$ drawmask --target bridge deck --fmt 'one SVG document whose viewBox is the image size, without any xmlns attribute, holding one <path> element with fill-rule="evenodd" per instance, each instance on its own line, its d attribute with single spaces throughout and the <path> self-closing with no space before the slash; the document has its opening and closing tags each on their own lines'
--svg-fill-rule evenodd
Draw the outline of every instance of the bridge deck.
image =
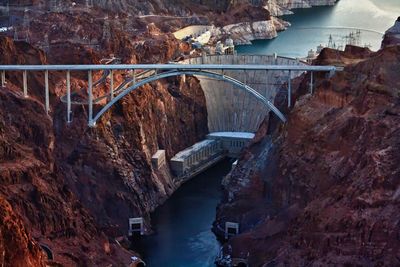
<svg viewBox="0 0 400 267">
<path fill-rule="evenodd" d="M 134 69 L 147 70 L 170 70 L 174 69 L 185 70 L 235 70 L 239 71 L 244 70 L 281 70 L 304 71 L 335 71 L 339 68 L 335 66 L 319 66 L 297 65 L 265 65 L 247 64 L 243 65 L 239 64 L 238 65 L 218 64 L 195 64 L 191 65 L 187 64 L 117 64 L 114 65 L 0 65 L 0 71 L 47 71 L 73 71 L 106 70 L 130 70 Z"/>
<path fill-rule="evenodd" d="M 4 87 L 6 82 L 6 77 L 5 73 L 8 71 L 21 71 L 23 75 L 23 93 L 24 97 L 28 97 L 28 71 L 41 71 L 45 72 L 45 108 L 48 114 L 50 110 L 49 71 L 62 71 L 66 72 L 66 97 L 61 97 L 67 104 L 67 122 L 71 123 L 71 116 L 72 112 L 71 107 L 75 102 L 71 97 L 75 94 L 71 92 L 71 71 L 86 71 L 88 74 L 87 98 L 88 112 L 88 126 L 94 127 L 98 119 L 114 105 L 119 100 L 134 90 L 145 84 L 165 78 L 184 75 L 200 76 L 222 81 L 243 92 L 237 92 L 239 96 L 244 93 L 252 96 L 265 110 L 269 110 L 276 114 L 283 122 L 287 122 L 284 114 L 277 109 L 272 102 L 261 93 L 251 87 L 247 83 L 248 71 L 255 71 L 287 72 L 287 76 L 282 79 L 287 79 L 288 89 L 288 107 L 292 106 L 291 95 L 291 81 L 293 73 L 306 71 L 311 73 L 310 91 L 313 92 L 313 72 L 328 72 L 331 77 L 339 68 L 335 66 L 313 66 L 302 64 L 287 64 L 283 65 L 273 64 L 254 64 L 254 61 L 246 64 L 182 64 L 178 63 L 162 64 L 145 64 L 77 65 L 0 65 L 1 82 L 1 86 Z M 135 72 L 133 72 L 133 78 L 125 83 L 122 87 L 114 88 L 114 81 L 113 70 L 140 70 L 144 72 L 152 71 L 152 75 L 144 77 L 137 82 Z M 94 99 L 93 88 L 100 83 L 105 83 L 109 76 L 110 82 L 110 92 L 97 99 Z M 106 99 L 107 103 L 94 115 L 94 106 L 99 100 Z M 245 72 L 244 81 L 236 80 L 229 75 L 235 72 Z M 103 77 L 98 81 L 93 82 L 93 71 L 103 71 Z M 244 105 L 244 101 L 234 101 L 232 105 Z M 245 113 L 241 119 L 248 119 L 248 113 Z M 133 85 L 128 86 L 131 80 Z M 269 75 L 265 76 L 266 80 Z M 251 103 L 247 100 L 247 104 Z"/>
</svg>

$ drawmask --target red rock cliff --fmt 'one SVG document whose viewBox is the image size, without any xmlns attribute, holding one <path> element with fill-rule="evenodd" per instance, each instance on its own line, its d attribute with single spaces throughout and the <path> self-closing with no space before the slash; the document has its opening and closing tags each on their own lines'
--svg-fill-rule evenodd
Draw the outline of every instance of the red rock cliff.
<svg viewBox="0 0 400 267">
<path fill-rule="evenodd" d="M 4 260 L 6 266 L 15 266 L 10 263 L 38 266 L 44 263 L 44 256 L 38 249 L 38 243 L 50 248 L 56 263 L 66 266 L 118 266 L 128 264 L 130 253 L 118 246 L 114 240 L 116 236 L 126 235 L 128 217 L 145 216 L 167 198 L 176 188 L 167 166 L 158 171 L 152 169 L 149 157 L 159 149 L 166 149 L 168 157 L 204 137 L 207 132 L 207 115 L 204 96 L 197 80 L 189 78 L 184 82 L 180 79 L 170 79 L 145 86 L 125 98 L 103 117 L 96 128 L 88 129 L 86 107 L 74 106 L 73 122 L 67 126 L 65 119 L 65 105 L 59 102 L 59 97 L 65 93 L 64 73 L 50 73 L 51 97 L 51 114 L 46 116 L 43 104 L 43 73 L 29 75 L 29 98 L 25 99 L 21 93 L 22 73 L 7 73 L 7 87 L 0 90 L 0 194 L 11 206 L 0 205 L 0 214 L 12 211 L 17 215 L 8 220 L 16 225 L 15 243 L 8 243 Z M 1 64 L 44 64 L 47 60 L 44 53 L 25 43 L 16 43 L 6 38 L 0 38 Z M 181 45 L 167 36 L 156 42 L 148 41 L 137 47 L 129 46 L 131 59 L 140 58 L 148 53 L 155 62 L 165 61 L 180 53 Z M 94 51 L 83 49 L 54 50 L 50 56 L 50 62 L 58 56 L 61 61 L 79 62 L 83 58 L 95 64 L 100 57 Z M 76 73 L 71 77 L 74 90 L 86 85 L 85 75 Z M 3 240 L 7 242 L 9 233 L 5 230 L 0 237 L 0 248 Z M 116 73 L 116 82 L 122 81 L 124 73 Z M 7 254 L 21 247 L 21 253 Z M 99 87 L 96 92 L 100 94 L 106 87 Z M 5 225 L 7 231 L 11 226 Z"/>
<path fill-rule="evenodd" d="M 346 52 L 340 54 L 341 61 L 353 62 L 331 79 L 319 78 L 317 92 L 314 96 L 306 95 L 299 97 L 295 106 L 290 112 L 288 125 L 281 128 L 276 136 L 260 138 L 243 156 L 238 166 L 225 182 L 225 198 L 218 210 L 216 225 L 222 225 L 226 221 L 240 221 L 242 234 L 229 240 L 235 257 L 244 257 L 249 253 L 250 266 L 358 266 L 396 266 L 400 264 L 399 212 L 400 180 L 399 134 L 400 112 L 399 95 L 400 46 L 394 46 L 372 54 L 365 54 L 357 59 Z M 326 50 L 321 56 L 330 61 L 339 59 L 330 57 Z M 263 136 L 268 131 L 263 127 L 258 135 Z"/>
</svg>

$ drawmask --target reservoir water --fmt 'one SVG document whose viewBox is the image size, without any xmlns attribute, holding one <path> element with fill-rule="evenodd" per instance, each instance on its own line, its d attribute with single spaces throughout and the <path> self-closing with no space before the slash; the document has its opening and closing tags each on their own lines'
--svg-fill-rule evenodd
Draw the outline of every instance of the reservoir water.
<svg viewBox="0 0 400 267">
<path fill-rule="evenodd" d="M 223 177 L 230 171 L 232 164 L 229 160 L 225 160 L 181 186 L 165 204 L 156 209 L 152 216 L 152 223 L 156 233 L 142 238 L 133 248 L 142 255 L 147 267 L 204 267 L 215 266 L 214 263 L 215 258 L 219 252 L 220 245 L 211 230 L 212 224 L 215 218 L 216 210 L 217 205 L 221 198 L 221 182 Z"/>
<path fill-rule="evenodd" d="M 344 37 L 357 28 L 361 29 L 361 45 L 371 45 L 371 50 L 379 50 L 383 34 L 387 29 L 393 25 L 398 16 L 400 16 L 400 0 L 339 0 L 335 6 L 316 7 L 308 9 L 297 9 L 292 11 L 296 14 L 280 17 L 293 25 L 286 30 L 279 33 L 278 38 L 270 40 L 262 40 L 254 41 L 252 45 L 237 46 L 238 53 L 255 54 L 271 54 L 276 53 L 281 56 L 298 57 L 305 57 L 310 49 L 315 49 L 319 44 L 328 45 L 329 36 L 332 35 L 334 43 L 338 46 L 347 44 Z"/>
</svg>

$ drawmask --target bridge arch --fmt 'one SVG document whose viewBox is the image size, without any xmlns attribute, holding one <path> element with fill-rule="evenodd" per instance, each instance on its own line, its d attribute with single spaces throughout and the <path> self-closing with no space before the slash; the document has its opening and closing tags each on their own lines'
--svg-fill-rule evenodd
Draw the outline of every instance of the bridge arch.
<svg viewBox="0 0 400 267">
<path fill-rule="evenodd" d="M 94 127 L 103 114 L 109 110 L 112 106 L 124 97 L 133 91 L 142 86 L 148 83 L 169 77 L 185 75 L 202 76 L 210 78 L 227 82 L 244 91 L 252 95 L 259 101 L 274 113 L 282 122 L 286 122 L 286 118 L 282 112 L 270 101 L 261 94 L 254 89 L 240 81 L 226 75 L 208 71 L 198 70 L 182 70 L 176 69 L 170 71 L 159 73 L 144 79 L 129 87 L 122 92 L 116 96 L 99 111 L 94 118 L 89 118 L 89 126 Z"/>
</svg>

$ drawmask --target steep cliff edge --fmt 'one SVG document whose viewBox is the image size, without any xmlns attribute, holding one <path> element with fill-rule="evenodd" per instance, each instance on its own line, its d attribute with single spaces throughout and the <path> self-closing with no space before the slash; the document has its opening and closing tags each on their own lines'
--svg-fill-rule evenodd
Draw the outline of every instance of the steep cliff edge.
<svg viewBox="0 0 400 267">
<path fill-rule="evenodd" d="M 265 3 L 265 8 L 270 12 L 272 16 L 279 16 L 292 14 L 294 13 L 290 10 L 292 9 L 299 8 L 309 8 L 315 6 L 333 5 L 339 0 L 268 0 L 266 4 Z"/>
<path fill-rule="evenodd" d="M 159 149 L 165 149 L 168 157 L 204 137 L 208 130 L 204 96 L 198 82 L 194 78 L 180 79 L 170 79 L 145 86 L 129 95 L 104 116 L 95 129 L 88 129 L 86 107 L 73 106 L 73 123 L 67 124 L 65 120 L 65 105 L 58 100 L 65 92 L 65 73 L 50 72 L 51 112 L 49 116 L 45 113 L 43 104 L 44 86 L 43 73 L 30 74 L 28 78 L 29 98 L 24 98 L 21 93 L 22 73 L 7 72 L 7 86 L 0 91 L 0 171 L 0 196 L 9 202 L 15 214 L 21 217 L 27 233 L 27 243 L 43 244 L 50 249 L 54 259 L 50 262 L 70 266 L 120 266 L 129 263 L 131 253 L 120 247 L 113 239 L 127 234 L 128 217 L 147 217 L 148 213 L 164 201 L 177 188 L 166 166 L 159 170 L 153 170 L 149 159 Z M 168 36 L 153 39 L 151 35 L 142 37 L 143 43 L 134 47 L 123 37 L 110 44 L 111 48 L 103 53 L 109 53 L 115 43 L 127 44 L 127 60 L 163 62 L 182 52 L 180 43 Z M 0 38 L 1 64 L 43 64 L 48 61 L 42 51 L 22 42 L 15 42 L 7 38 Z M 101 55 L 84 47 L 77 49 L 72 44 L 66 43 L 63 49 L 52 49 L 49 61 L 56 60 L 71 62 L 97 63 Z M 11 266 L 7 262 L 44 262 L 42 254 L 36 253 L 37 244 L 31 250 L 20 254 L 6 255 L 6 266 Z M 72 73 L 73 91 L 86 85 L 85 74 Z M 10 249 L 17 249 L 26 242 L 22 239 L 10 244 Z M 126 74 L 115 72 L 115 83 L 121 82 Z M 100 94 L 106 90 L 105 86 L 96 88 L 96 94 Z"/>
<path fill-rule="evenodd" d="M 10 204 L 2 197 L 0 197 L 0 251 L 2 252 L 0 256 L 0 265 L 3 266 L 28 267 L 44 267 L 44 257 L 37 243 L 36 245 L 23 225 L 21 220 L 14 212 Z"/>
<path fill-rule="evenodd" d="M 258 140 L 242 157 L 239 164 L 225 181 L 225 197 L 218 209 L 216 226 L 222 226 L 225 221 L 239 222 L 242 233 L 230 239 L 226 246 L 231 245 L 233 257 L 244 257 L 249 253 L 250 266 L 286 266 L 327 265 L 344 266 L 363 265 L 398 266 L 400 253 L 399 224 L 400 157 L 397 152 L 400 148 L 399 129 L 400 115 L 399 95 L 400 81 L 396 72 L 400 67 L 400 46 L 393 46 L 374 53 L 366 53 L 355 61 L 356 56 L 348 57 L 342 53 L 342 61 L 354 61 L 330 79 L 318 78 L 316 95 L 305 95 L 299 98 L 290 113 L 287 125 L 279 130 L 279 135 L 265 136 L 268 131 L 266 124 L 260 131 Z M 338 60 L 328 58 L 329 51 L 324 51 L 325 61 Z M 298 91 L 306 91 L 305 80 Z"/>
</svg>

